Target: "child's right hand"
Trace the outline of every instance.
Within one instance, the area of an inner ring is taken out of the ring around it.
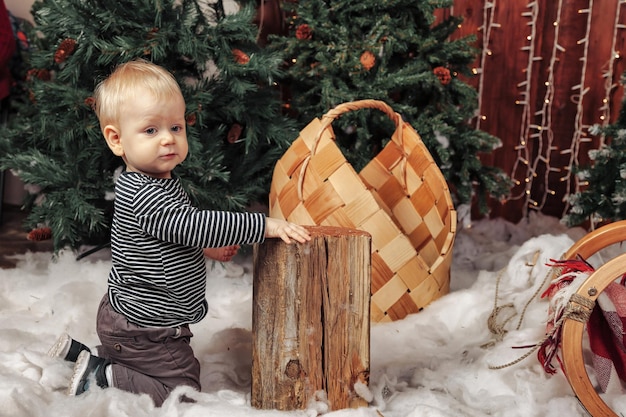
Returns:
[[[285,242],[289,244],[292,243],[292,239],[296,240],[297,242],[304,243],[311,240],[310,234],[303,226],[285,221],[285,220],[267,217],[266,220],[266,224],[265,237],[273,238],[274,237],[280,237]]]
[[[203,248],[204,256],[207,258],[221,262],[229,262],[237,253],[240,248],[240,245],[234,245],[230,246],[214,248]]]

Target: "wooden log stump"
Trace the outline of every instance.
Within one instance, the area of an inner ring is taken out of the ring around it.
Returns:
[[[255,408],[284,410],[305,409],[321,390],[326,393],[330,410],[366,406],[368,402],[357,394],[363,386],[366,391],[369,380],[371,237],[367,232],[339,227],[307,226],[312,238],[307,244],[285,244],[281,239],[267,239],[264,243],[255,245],[253,255],[253,350],[251,403]]]

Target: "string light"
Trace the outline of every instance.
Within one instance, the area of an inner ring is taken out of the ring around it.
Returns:
[[[514,183],[524,187],[511,195],[509,200],[524,199],[526,204],[522,207],[540,210],[544,207],[548,197],[557,193],[548,186],[553,175],[559,175],[559,181],[564,184],[565,192],[563,200],[566,204],[563,214],[568,210],[569,194],[579,192],[583,185],[573,173],[574,167],[579,166],[579,155],[581,144],[591,142],[591,138],[586,133],[591,126],[583,124],[585,94],[591,89],[585,86],[590,45],[589,39],[594,1],[589,0],[588,7],[579,9],[578,13],[586,17],[586,29],[584,37],[576,42],[584,49],[580,58],[582,70],[579,83],[572,88],[571,100],[576,104],[576,114],[574,118],[574,133],[569,147],[560,149],[554,145],[554,135],[552,123],[555,90],[554,86],[555,68],[561,54],[567,51],[560,43],[560,24],[564,0],[559,0],[553,25],[554,31],[554,43],[550,55],[538,56],[535,51],[535,44],[538,16],[537,1],[528,2],[526,11],[520,14],[529,19],[530,33],[524,36],[528,43],[520,48],[528,54],[527,65],[522,71],[527,79],[517,84],[520,89],[520,97],[515,101],[516,105],[522,106],[522,114],[520,122],[520,143],[514,148],[518,156],[511,172]],[[621,0],[616,6],[615,20],[613,24],[613,42],[608,69],[603,75],[605,79],[605,97],[601,105],[598,121],[605,126],[610,120],[610,97],[617,84],[613,83],[615,62],[620,57],[620,52],[615,50],[618,38],[618,30],[626,29],[626,25],[619,22],[620,10],[621,5],[626,4],[626,0]],[[531,109],[531,81],[533,77],[533,63],[543,60],[549,61],[546,67],[545,93],[540,108]],[[552,167],[552,155],[556,153],[567,157],[567,162],[562,168]],[[543,184],[536,189],[547,190],[543,196],[531,196],[535,181],[539,181]],[[522,175],[525,179],[523,183],[515,179],[515,175]],[[528,139],[532,139],[532,143],[527,145]],[[520,169],[525,167],[525,173]]]
[[[480,66],[478,70],[479,77],[478,84],[478,111],[481,115],[482,103],[482,96],[481,92],[483,91],[484,83],[484,71],[481,70],[485,67],[487,57],[493,55],[490,49],[490,45],[492,29],[500,27],[500,24],[494,22],[494,12],[496,5],[496,0],[494,0],[486,3],[483,9],[483,22],[485,22],[481,28],[483,31]],[[479,116],[476,120],[476,129],[480,130],[481,122],[486,119]]]
[[[528,11],[522,12],[522,17],[526,17],[530,19],[529,25],[531,33],[525,38],[529,41],[529,44],[522,47],[521,50],[528,52],[527,65],[523,72],[526,76],[526,80],[518,84],[518,88],[523,88],[521,95],[524,99],[515,101],[515,105],[522,105],[522,112],[519,136],[519,144],[516,148],[517,152],[517,157],[512,169],[511,177],[515,178],[517,172],[523,167],[525,167],[523,189],[516,194],[512,193],[510,200],[514,200],[524,198],[526,203],[523,209],[525,211],[526,207],[535,206],[530,203],[531,191],[536,165],[536,163],[529,163],[531,152],[528,147],[526,139],[531,137],[531,123],[532,113],[528,99],[531,93],[530,89],[533,72],[533,65],[536,57],[532,40],[536,38],[536,33],[538,13],[538,7],[536,2],[532,1],[527,4]],[[542,141],[538,141],[540,147]]]
[[[583,64],[580,79],[580,83],[572,88],[572,90],[580,90],[579,95],[572,95],[572,101],[576,103],[576,114],[574,120],[574,132],[570,147],[568,166],[564,167],[570,174],[565,182],[565,193],[563,197],[563,202],[565,202],[564,215],[569,207],[569,196],[571,192],[577,192],[582,188],[576,175],[571,175],[575,166],[579,166],[579,153],[581,143],[585,142],[585,138],[584,131],[586,127],[583,123],[584,109],[583,105],[585,96],[590,89],[589,87],[583,88],[586,78],[589,44],[588,40],[591,28],[592,16],[590,12],[593,8],[593,4],[594,0],[589,0],[589,9],[578,10],[580,14],[587,13],[586,37],[576,43],[580,44],[584,44],[583,55],[580,60]]]
[[[555,84],[556,68],[561,56],[566,53],[566,48],[561,45],[560,25],[564,0],[557,0],[556,15],[553,22],[554,40],[552,50],[542,56],[536,49],[539,13],[539,1],[533,0],[526,3],[526,10],[521,12],[521,16],[528,19],[529,32],[523,35],[525,42],[519,49],[528,54],[525,67],[520,70],[525,79],[517,84],[519,91],[514,103],[521,108],[518,144],[513,149],[517,153],[510,176],[515,186],[507,200],[524,200],[523,216],[527,215],[527,209],[541,210],[549,197],[558,195],[556,191],[548,185],[553,178],[563,184],[565,206],[563,214],[568,211],[570,194],[578,192],[586,185],[574,175],[575,168],[580,165],[581,144],[592,142],[588,132],[597,124],[604,126],[610,123],[612,95],[616,87],[616,60],[620,59],[622,53],[616,50],[618,41],[623,35],[618,32],[626,28],[626,24],[620,22],[620,11],[626,0],[619,0],[616,5],[610,57],[602,74],[604,81],[604,97],[591,125],[583,123],[585,98],[590,89],[587,85],[587,79],[591,26],[595,0],[588,0],[588,6],[577,9],[578,14],[587,21],[584,36],[576,42],[583,50],[579,59],[581,70],[579,82],[571,88],[570,100],[575,104],[576,112],[573,122],[573,135],[569,145],[561,148],[554,145],[553,117],[558,111],[555,107]],[[478,76],[478,110],[475,125],[478,130],[486,117],[482,112],[485,69],[487,61],[492,55],[491,49],[493,30],[502,26],[494,22],[497,0],[486,2],[483,8],[483,24],[477,30],[482,31],[480,63],[472,72]],[[533,80],[539,77],[533,71],[535,63],[545,61],[541,73],[546,77],[543,83],[545,90],[543,97],[534,97]],[[562,167],[553,167],[553,155],[565,156],[566,160]],[[540,197],[535,190],[546,190]],[[604,27],[608,22],[602,21]]]
[[[605,81],[605,91],[604,98],[602,101],[603,104],[600,108],[600,118],[602,126],[606,126],[609,122],[611,109],[610,106],[610,97],[612,92],[617,86],[617,84],[613,82],[615,60],[620,59],[620,53],[615,50],[618,37],[618,30],[626,29],[626,25],[619,22],[620,12],[620,6],[626,2],[626,1],[621,1],[616,4],[615,18],[614,18],[612,42],[611,47],[612,54],[607,65],[607,70],[603,74]],[[604,145],[605,139],[603,134],[600,139],[600,147]]]

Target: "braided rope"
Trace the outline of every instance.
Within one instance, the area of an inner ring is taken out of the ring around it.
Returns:
[[[502,341],[507,331],[505,328],[506,324],[515,317],[515,311],[507,318],[503,322],[499,324],[497,320],[500,313],[501,312],[506,309],[514,308],[514,303],[509,303],[498,307],[499,289],[501,280],[506,268],[502,268],[499,272],[496,280],[494,302],[493,310],[488,318],[487,323],[490,332],[496,336],[496,341]],[[487,344],[493,345],[494,341]]]
[[[545,275],[541,285],[539,285],[534,293],[528,300],[524,306],[521,313],[516,330],[520,329],[527,310],[533,300],[540,294],[543,287],[548,281],[552,275],[552,268]],[[538,261],[541,251],[537,250],[534,254],[533,259],[531,264],[527,263],[526,266],[531,266],[531,270],[529,272],[529,277],[532,277],[532,272]]]
[[[502,341],[504,336],[508,332],[505,328],[506,324],[514,318],[516,314],[515,311],[501,323],[497,322],[498,315],[504,310],[507,309],[514,308],[514,304],[510,303],[500,306],[497,304],[499,296],[499,289],[502,278],[506,268],[502,268],[499,272],[496,282],[494,302],[494,307],[487,321],[488,327],[492,334],[496,335],[496,341]],[[521,326],[527,310],[531,302],[537,297],[554,270],[550,269],[544,278],[542,283],[524,305],[517,325],[515,330],[519,330]],[[525,264],[531,268],[528,274],[530,279],[540,254],[540,250],[536,250],[533,256],[532,262],[528,262]],[[489,344],[494,345],[491,341]]]
[[[585,323],[589,320],[593,309],[595,305],[595,301],[578,294],[572,294],[562,316],[555,324],[551,332],[547,334],[542,340],[533,346],[531,350],[517,359],[502,365],[490,365],[488,369],[502,369],[517,364],[528,357],[543,345],[544,342],[553,336],[556,332],[563,324],[566,319],[570,319]]]
[[[595,300],[590,299],[576,293],[571,296],[570,301],[568,304],[568,310],[565,311],[568,312],[568,318],[581,322],[586,323],[590,318],[592,311],[595,306]]]

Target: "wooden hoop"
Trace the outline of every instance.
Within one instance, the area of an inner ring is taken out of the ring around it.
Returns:
[[[585,323],[572,319],[566,319],[563,324],[562,343],[562,353],[566,376],[575,394],[587,411],[594,417],[618,417],[603,400],[593,386],[586,371],[583,356],[582,342]],[[602,227],[586,235],[577,242],[566,252],[564,259],[574,259],[578,254],[586,260],[597,252],[609,246],[626,240],[626,219]],[[594,303],[602,291],[626,271],[626,253],[609,260],[586,279],[575,294]],[[576,302],[570,300],[570,304]],[[579,308],[585,308],[579,304]]]

